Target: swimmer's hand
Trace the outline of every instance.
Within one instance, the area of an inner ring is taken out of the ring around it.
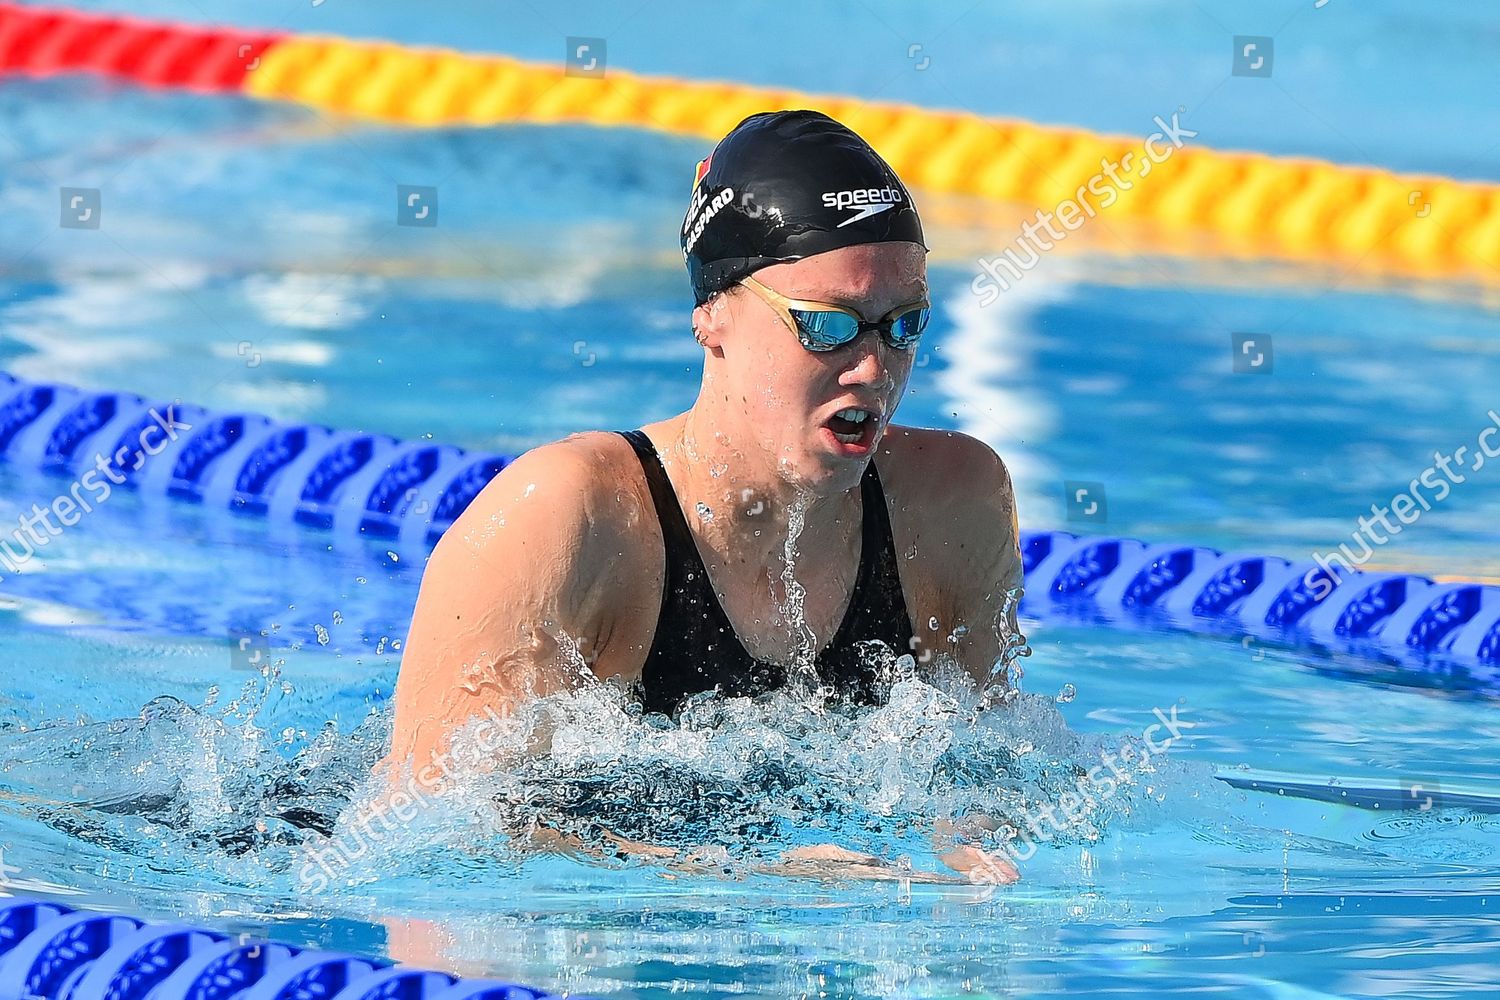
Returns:
[[[938,856],[948,868],[965,875],[965,880],[973,884],[998,885],[1008,885],[1019,881],[1020,873],[1012,861],[1001,854],[967,845],[956,845],[950,850]]]
[[[977,838],[995,831],[1001,826],[994,818],[983,814],[976,813],[963,816],[956,821],[941,820],[934,824],[932,842],[940,860],[949,868],[966,876],[967,880],[975,884],[1006,885],[1015,883],[1020,877],[1019,871],[1012,861],[1001,853],[985,850],[966,844],[959,843],[959,838]]]

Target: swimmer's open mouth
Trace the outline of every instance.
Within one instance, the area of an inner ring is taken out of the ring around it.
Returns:
[[[824,421],[823,425],[840,444],[857,449],[867,449],[872,445],[880,424],[880,417],[877,411],[859,407],[848,407],[839,410]]]

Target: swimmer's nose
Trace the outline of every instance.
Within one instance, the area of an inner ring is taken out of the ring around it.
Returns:
[[[849,359],[840,382],[847,385],[868,385],[882,387],[893,380],[891,373],[892,359],[889,355],[895,350],[887,345],[875,331],[866,331],[844,349],[849,352]]]

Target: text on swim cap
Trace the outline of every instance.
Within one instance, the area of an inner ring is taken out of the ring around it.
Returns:
[[[702,191],[696,196],[685,227],[687,236],[684,247],[684,253],[690,253],[701,236],[708,222],[726,205],[734,198],[734,189],[726,187],[705,204]]]

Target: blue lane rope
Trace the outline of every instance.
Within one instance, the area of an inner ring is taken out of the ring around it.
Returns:
[[[17,465],[78,478],[96,467],[97,457],[134,453],[155,412],[193,425],[127,476],[124,485],[150,501],[167,497],[204,507],[322,529],[341,541],[379,539],[404,552],[425,552],[510,458],[427,442],[404,442],[383,434],[281,422],[253,413],[220,413],[123,392],[89,392],[68,385],[26,382],[0,371],[0,454]],[[1178,543],[1154,544],[1121,537],[1082,537],[1063,531],[1022,532],[1027,614],[1040,618],[1087,618],[1115,625],[1157,625],[1408,663],[1437,660],[1466,686],[1500,686],[1500,587],[1472,582],[1437,584],[1424,575],[1352,572],[1334,582],[1313,562]]]
[[[53,471],[78,479],[93,471],[93,482],[103,481],[95,464],[102,455],[125,486],[151,498],[170,496],[204,505],[332,530],[337,535],[399,540],[404,547],[429,546],[510,459],[428,442],[403,442],[384,434],[330,429],[320,425],[283,423],[255,413],[212,413],[202,407],[119,392],[87,392],[68,385],[26,382],[0,371],[0,453],[22,467]],[[192,425],[170,442],[158,430],[148,443],[163,450],[138,462],[142,434],[159,422],[153,414]]]
[[[1131,538],[1078,536],[1062,531],[1023,532],[1021,541],[1026,591],[1023,609],[1035,617],[1087,617],[1113,624],[1158,626],[1237,637],[1255,637],[1269,642],[1395,661],[1437,660],[1460,669],[1479,667],[1468,679],[1475,682],[1493,681],[1500,658],[1500,587],[1474,582],[1438,583],[1417,574],[1352,572],[1335,581],[1313,560],[1293,563],[1276,556],[1219,550],[1185,543],[1148,544]]]
[[[0,997],[63,1000],[300,1000],[313,996],[334,1000],[560,1000],[555,994],[494,980],[462,979],[450,974],[393,964],[386,960],[311,949],[119,915],[80,911],[54,901],[15,899],[0,903]]]

